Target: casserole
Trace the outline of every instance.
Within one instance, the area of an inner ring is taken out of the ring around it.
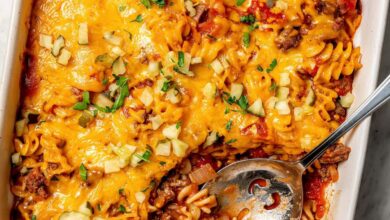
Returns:
[[[366,94],[357,94],[358,97],[365,97]],[[6,107],[7,111],[5,112],[10,112],[12,109],[7,106]],[[15,117],[7,117],[7,119],[13,118]],[[5,138],[6,136],[7,135],[2,136]],[[348,141],[347,143],[350,145],[351,145]],[[4,123],[5,125],[9,123]],[[343,191],[340,192],[342,192],[341,195],[343,194]],[[11,93],[14,94],[18,94],[16,93]],[[359,92],[360,92],[359,88],[358,91]],[[15,99],[13,96],[14,100],[15,102]],[[353,142],[350,143],[354,144]],[[15,75],[16,74],[12,75],[15,76]],[[361,75],[362,74],[358,75],[361,76]],[[362,137],[359,135],[358,135],[358,136]],[[341,176],[343,176],[342,173]],[[365,91],[367,91],[366,89]],[[15,112],[14,110],[13,112]],[[349,188],[351,188],[350,186]],[[332,202],[331,204],[333,204]],[[8,83],[7,84],[8,86]],[[361,143],[361,140],[360,141]]]

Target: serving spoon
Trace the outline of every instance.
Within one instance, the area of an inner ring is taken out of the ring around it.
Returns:
[[[345,122],[340,125],[331,135],[324,140],[315,148],[298,162],[288,162],[263,158],[242,160],[229,165],[220,170],[217,177],[213,180],[205,184],[202,188],[208,188],[210,193],[215,195],[219,204],[219,208],[218,212],[230,216],[238,216],[238,219],[269,220],[277,220],[300,219],[303,206],[303,195],[302,176],[304,171],[308,167],[317,159],[323,155],[326,150],[347,132],[358,124],[389,100],[390,96],[390,74],[364,102],[359,108],[350,115]]]

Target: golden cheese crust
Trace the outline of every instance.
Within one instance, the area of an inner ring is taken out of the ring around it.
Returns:
[[[17,216],[27,219],[55,219],[77,213],[88,219],[92,216],[117,219],[148,219],[148,213],[157,210],[149,200],[151,192],[164,176],[192,152],[198,152],[208,147],[231,149],[237,154],[260,146],[268,156],[279,155],[281,159],[297,158],[312,149],[345,119],[345,112],[353,100],[351,92],[353,75],[361,66],[359,48],[353,46],[352,39],[361,19],[356,1],[348,0],[242,0],[36,0],[32,11],[30,31],[26,53],[27,67],[25,72],[21,113],[16,125],[12,190],[16,197]]]

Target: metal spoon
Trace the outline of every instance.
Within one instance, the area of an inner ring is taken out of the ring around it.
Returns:
[[[219,208],[218,212],[232,216],[240,216],[244,219],[258,219],[273,220],[300,219],[302,211],[303,201],[302,175],[306,168],[312,164],[317,159],[324,154],[325,150],[333,144],[347,132],[371,114],[389,100],[390,96],[390,74],[359,108],[349,116],[347,120],[343,123],[328,137],[324,140],[315,148],[298,162],[289,162],[267,159],[251,159],[239,161],[225,167],[218,172],[218,177],[211,181],[205,184],[203,188],[209,188],[210,194],[215,194],[219,203]]]

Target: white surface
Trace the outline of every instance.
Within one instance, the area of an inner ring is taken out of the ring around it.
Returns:
[[[362,60],[364,67],[357,77],[354,85],[357,98],[356,103],[359,103],[372,92],[376,84],[377,73],[379,65],[379,59],[382,43],[382,39],[386,17],[388,0],[376,0],[374,5],[368,0],[363,0],[364,7],[363,16],[364,14],[363,22],[356,40],[357,44],[362,46],[363,56]],[[335,200],[331,206],[330,219],[342,220],[353,219],[354,210],[358,193],[360,180],[369,128],[369,123],[367,121],[353,131],[353,138],[347,138],[347,144],[354,147],[350,159],[340,167],[340,180],[336,185],[336,193]],[[4,60],[5,48],[9,25],[11,0],[2,0],[2,4],[0,8],[0,58],[0,69],[3,70]],[[11,74],[12,63],[8,61],[6,68],[7,74]],[[8,176],[3,176],[2,183],[7,182]],[[3,141],[2,152],[6,151]],[[1,205],[6,204],[2,199]],[[9,104],[14,108],[16,104]],[[18,55],[10,53],[13,56]],[[29,1],[22,1],[25,3]]]

